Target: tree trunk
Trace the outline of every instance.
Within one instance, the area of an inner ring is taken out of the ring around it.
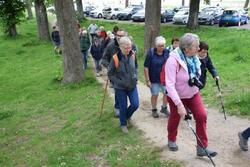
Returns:
[[[189,16],[187,26],[190,30],[194,30],[198,28],[199,24],[198,26],[198,16],[199,8],[200,0],[192,0],[190,1],[190,5]]]
[[[129,6],[129,0],[125,0],[125,8]]]
[[[25,3],[28,14],[28,19],[33,19],[33,15],[31,7],[32,7],[32,4],[30,0],[25,0]]]
[[[185,6],[185,0],[182,0],[182,6]]]
[[[244,8],[247,8],[249,4],[249,0],[246,0],[244,6]]]
[[[48,22],[46,7],[45,8],[44,0],[35,0],[35,6],[36,16],[38,31],[38,38],[41,40],[48,41],[50,40],[50,36]]]
[[[16,24],[13,24],[10,26],[9,27],[7,31],[8,31],[8,36],[12,37],[16,37],[17,35]]]
[[[146,0],[145,18],[145,22],[144,37],[144,54],[150,48],[154,46],[154,40],[160,33],[161,15],[161,1],[150,0]]]
[[[57,18],[60,34],[61,39],[62,41],[62,45],[64,60],[63,64],[64,66],[64,70],[63,83],[72,83],[79,82],[84,79],[83,68],[83,63],[81,58],[80,43],[79,39],[78,32],[76,25],[75,13],[72,0],[55,0],[54,3],[56,11]]]
[[[76,0],[77,8],[77,14],[79,21],[83,20],[84,18],[84,14],[83,9],[82,0]]]

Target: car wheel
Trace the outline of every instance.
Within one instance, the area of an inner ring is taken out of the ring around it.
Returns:
[[[222,23],[219,23],[219,27],[222,27],[223,26]]]
[[[214,20],[211,20],[210,25],[213,26],[214,24]]]
[[[114,14],[113,16],[112,14],[111,19],[114,20],[115,18]]]
[[[248,19],[246,19],[245,24],[248,24]]]
[[[98,18],[102,18],[102,14],[98,14]]]
[[[128,18],[128,20],[131,20],[131,16],[132,17],[129,13]]]

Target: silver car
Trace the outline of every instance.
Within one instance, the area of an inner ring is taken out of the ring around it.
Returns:
[[[174,15],[173,20],[173,21],[176,25],[177,23],[182,24],[187,24],[189,15],[189,9],[184,9],[179,11]]]
[[[103,18],[106,19],[112,19],[110,20],[116,19],[116,14],[117,16],[118,12],[122,10],[122,8],[116,7],[105,7],[102,12],[103,14]]]

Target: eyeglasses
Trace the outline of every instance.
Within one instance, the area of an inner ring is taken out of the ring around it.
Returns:
[[[166,46],[164,45],[158,45],[155,47],[161,47],[162,48]]]
[[[122,35],[116,34],[117,37],[124,37],[124,35]]]

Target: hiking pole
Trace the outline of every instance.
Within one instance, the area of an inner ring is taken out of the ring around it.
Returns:
[[[207,156],[210,160],[212,163],[214,167],[216,166],[213,160],[212,159],[212,158],[208,153],[201,141],[197,134],[193,128],[190,122],[192,119],[192,118],[189,112],[187,112],[187,116],[186,114],[184,119],[187,123],[189,127],[195,136],[198,142],[199,144],[200,142],[200,145],[205,152]]]
[[[103,109],[105,98],[107,91],[108,83],[109,79],[107,78],[105,85],[105,88],[103,97],[102,101],[100,105],[100,114],[99,119],[102,117]]]
[[[222,97],[222,93],[220,88],[219,81],[220,80],[216,79],[216,83],[219,93],[220,100],[222,108],[224,114],[224,118],[226,121],[226,114],[223,101]]]

